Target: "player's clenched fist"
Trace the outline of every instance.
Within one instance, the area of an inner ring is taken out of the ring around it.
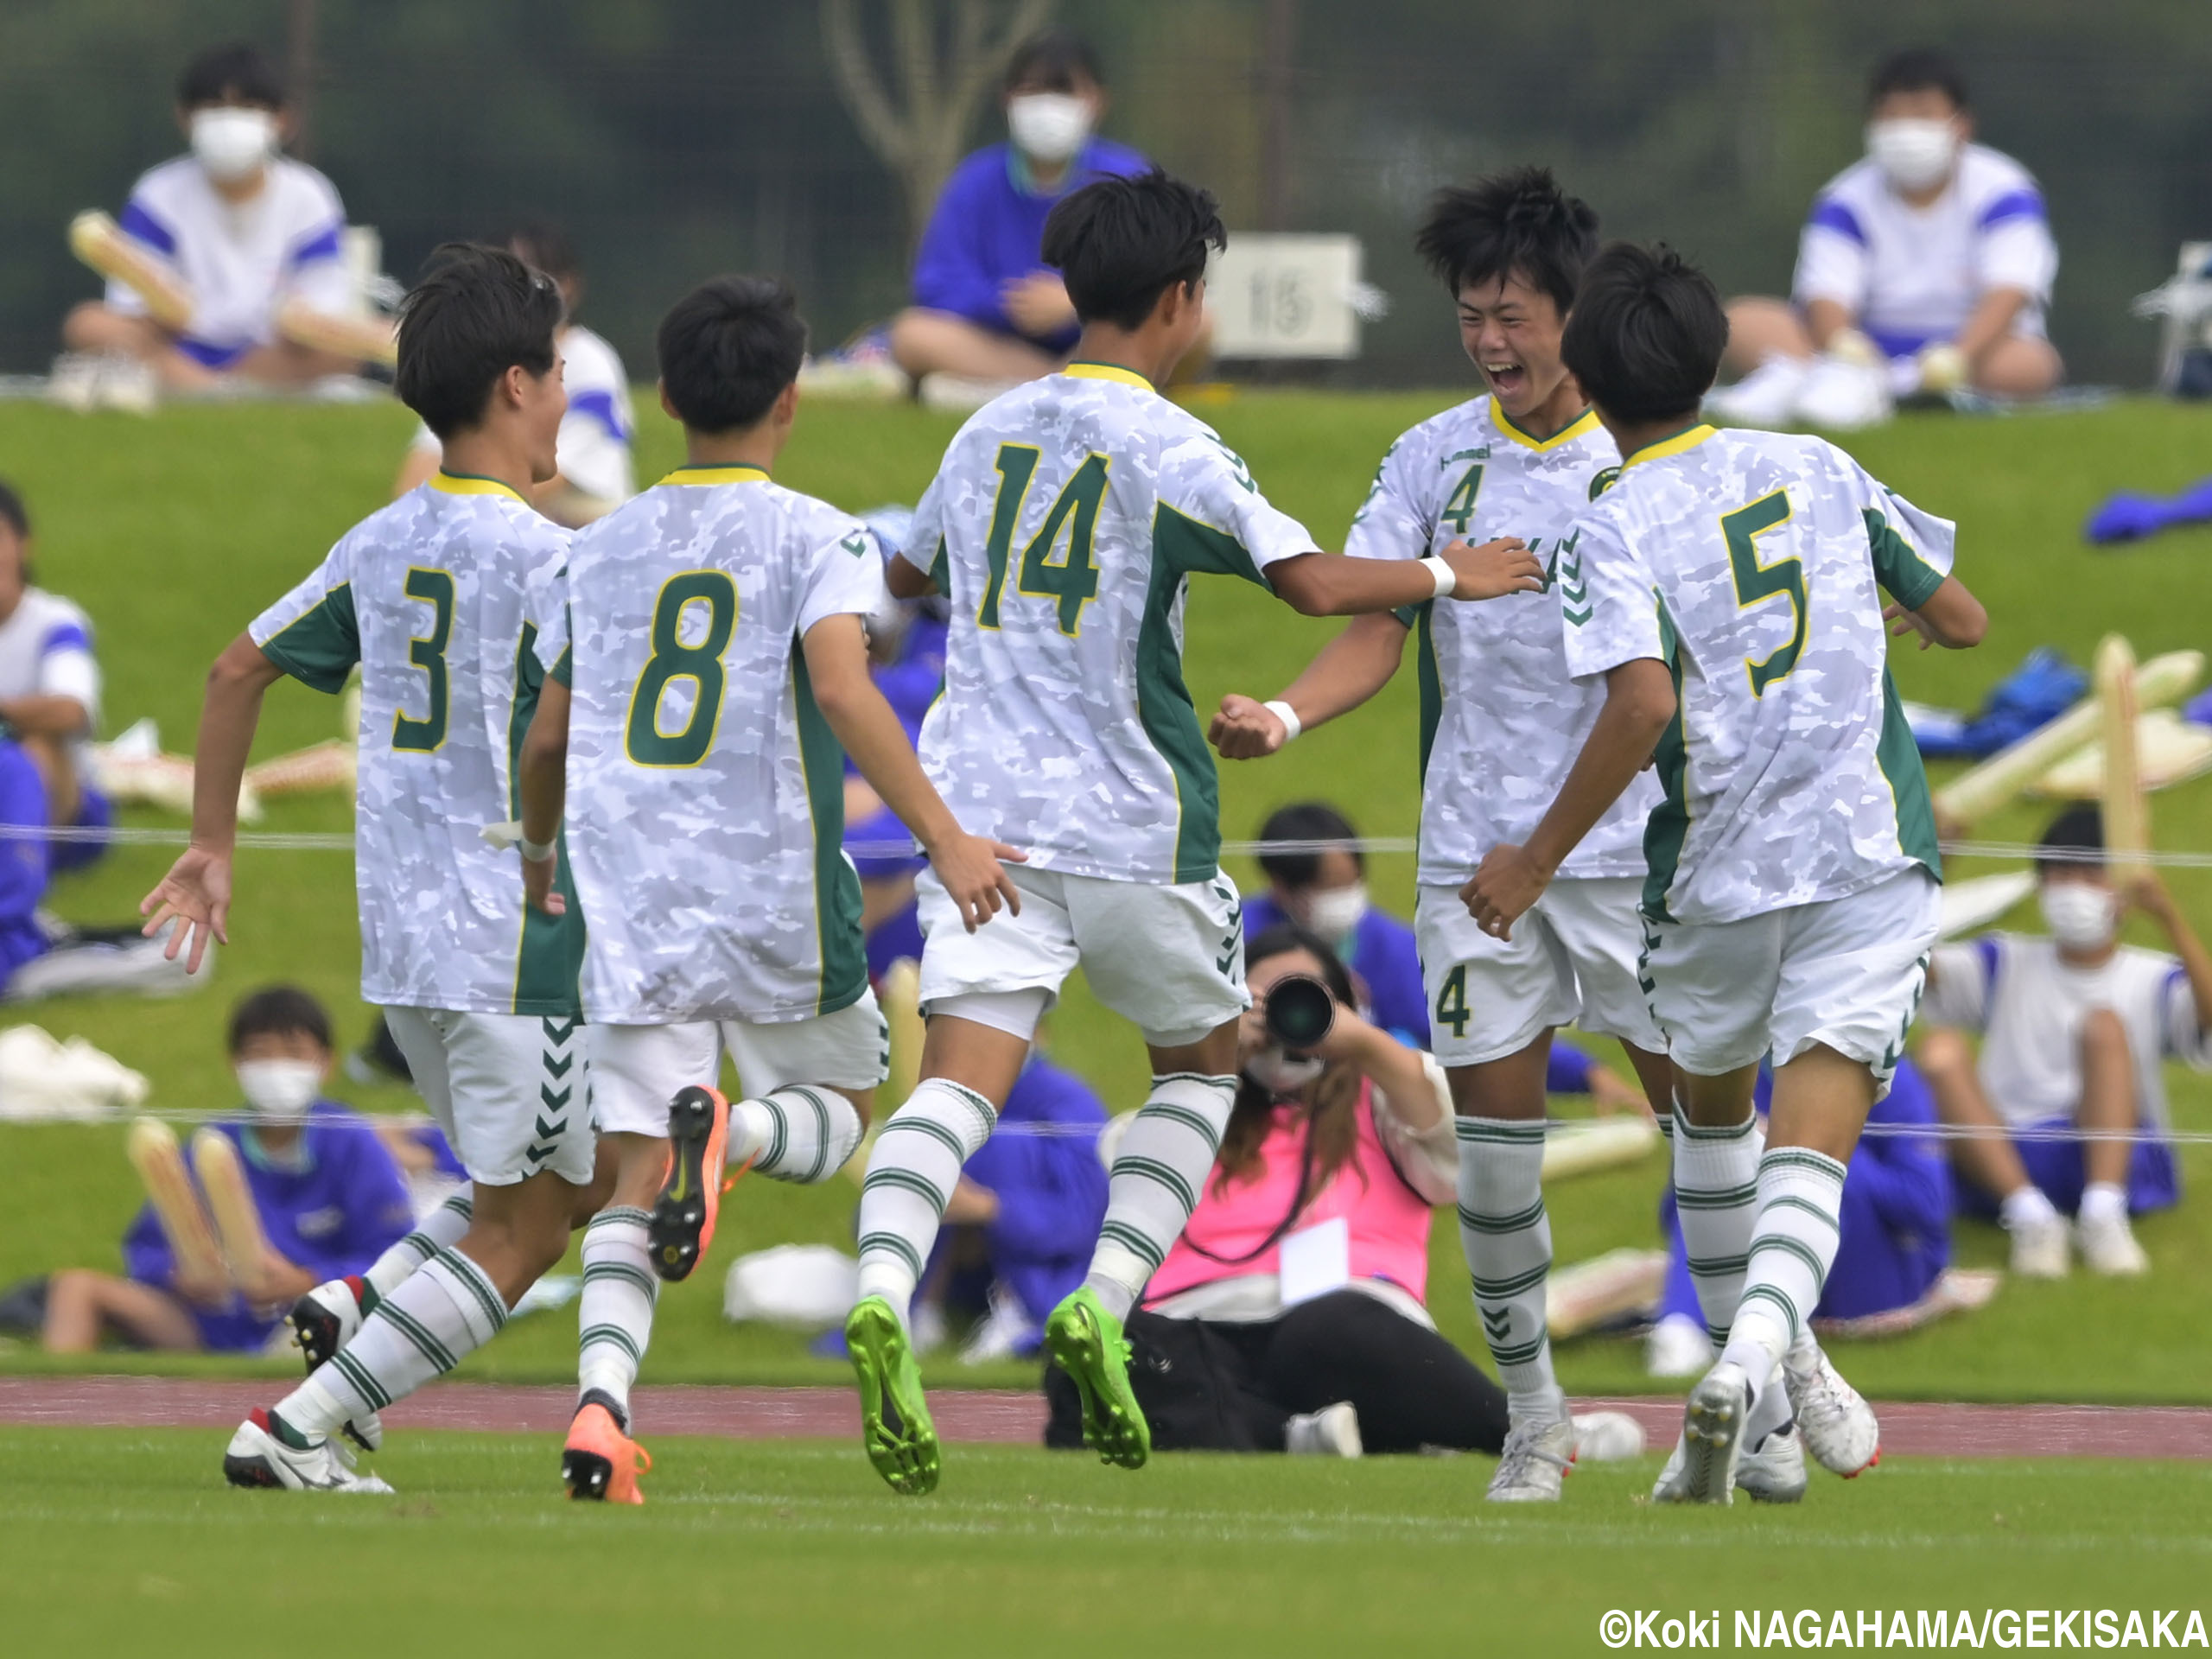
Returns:
[[[1508,537],[1472,547],[1457,539],[1437,554],[1451,566],[1459,580],[1451,597],[1461,601],[1489,600],[1511,593],[1540,591],[1543,585],[1543,566],[1519,537]]]
[[[948,837],[926,850],[933,870],[958,911],[967,932],[972,933],[997,913],[1002,904],[1014,914],[1020,914],[1020,893],[1001,861],[1026,862],[1027,854],[995,840],[961,833]]]
[[[1224,696],[1220,709],[1210,724],[1208,739],[1224,760],[1259,758],[1276,753],[1288,740],[1288,730],[1280,717],[1261,702],[1237,694]]]
[[[1510,925],[1534,906],[1549,883],[1550,876],[1522,847],[1507,842],[1494,847],[1484,855],[1474,877],[1460,889],[1460,898],[1484,931],[1501,939],[1510,938]]]

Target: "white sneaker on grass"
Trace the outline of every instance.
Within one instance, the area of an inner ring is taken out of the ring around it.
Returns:
[[[2150,1265],[2147,1255],[2133,1236],[2128,1217],[2123,1214],[2080,1218],[2075,1226],[2075,1237],[2084,1265],[2094,1274],[2107,1276],[2139,1276],[2147,1272]]]
[[[391,1494],[394,1490],[379,1478],[355,1474],[351,1454],[340,1443],[328,1438],[296,1445],[289,1430],[281,1431],[268,1411],[257,1408],[238,1429],[227,1448],[223,1465],[226,1478],[232,1486],[326,1491],[354,1494]]]
[[[1700,1376],[1717,1357],[1711,1338],[1701,1323],[1686,1314],[1674,1313],[1665,1316],[1655,1324],[1644,1341],[1647,1373],[1658,1377]]]
[[[1801,1502],[1808,1484],[1803,1440],[1797,1426],[1793,1423],[1768,1433],[1757,1446],[1741,1453],[1735,1473],[1735,1486],[1757,1502],[1779,1503]],[[1655,1501],[1688,1502],[1681,1491],[1685,1460],[1685,1443],[1679,1438],[1652,1491]]]
[[[1646,1438],[1641,1425],[1627,1413],[1614,1411],[1577,1413],[1572,1419],[1574,1433],[1574,1457],[1576,1463],[1622,1461],[1641,1457],[1646,1449]]]
[[[1831,355],[1819,359],[1799,391],[1795,407],[1796,419],[1814,426],[1834,431],[1850,431],[1878,424],[1890,418],[1893,408],[1885,370]]]
[[[1806,1448],[1824,1468],[1845,1478],[1853,1478],[1879,1461],[1879,1424],[1871,1407],[1838,1371],[1818,1344],[1804,1340],[1785,1356],[1780,1374]]]
[[[1678,1462],[1671,1460],[1653,1492],[1654,1498],[1664,1502],[1730,1504],[1751,1402],[1747,1378],[1739,1365],[1724,1360],[1714,1366],[1692,1391],[1686,1407],[1682,1437],[1677,1446]]]
[[[1811,361],[1777,353],[1731,386],[1711,392],[1705,400],[1705,413],[1733,426],[1772,429],[1786,426],[1791,419],[1800,393],[1811,370]]]
[[[2069,1268],[2069,1240],[2065,1219],[2054,1214],[2046,1218],[2018,1221],[2010,1226],[2010,1269],[2014,1277],[2053,1280],[2066,1277]]]
[[[1507,1503],[1558,1501],[1562,1484],[1574,1460],[1576,1450],[1576,1425],[1569,1419],[1544,1423],[1525,1422],[1513,1426],[1505,1440],[1497,1466],[1485,1494],[1488,1501]]]
[[[1294,1455],[1323,1456],[1357,1459],[1364,1453],[1356,1408],[1349,1402],[1341,1402],[1313,1413],[1292,1415],[1285,1425],[1285,1452]]]

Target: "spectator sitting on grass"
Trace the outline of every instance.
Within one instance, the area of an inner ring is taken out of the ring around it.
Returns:
[[[229,1052],[249,1116],[215,1126],[236,1144],[270,1254],[245,1281],[194,1281],[179,1271],[177,1255],[150,1204],[142,1210],[123,1240],[125,1277],[89,1269],[64,1269],[44,1281],[42,1337],[49,1352],[90,1352],[111,1335],[131,1347],[171,1351],[257,1351],[266,1347],[294,1300],[320,1282],[361,1272],[412,1228],[412,1212],[398,1168],[366,1119],[320,1095],[335,1058],[328,1015],[308,992],[282,985],[257,991],[239,1002],[230,1024]],[[6,1300],[18,1307],[37,1295],[21,1287]]]
[[[968,156],[947,181],[921,238],[912,278],[912,305],[892,322],[891,349],[899,366],[919,383],[938,373],[975,387],[965,401],[979,403],[1000,388],[1053,372],[1065,363],[1080,330],[1060,276],[1042,264],[1040,251],[1045,219],[1061,198],[1100,177],[1144,174],[1151,165],[1137,152],[1093,134],[1109,100],[1090,48],[1071,35],[1054,30],[1017,47],[1006,71],[1003,99],[1011,139]]]
[[[2162,1062],[2170,1058],[2212,1071],[2212,959],[2154,873],[2120,889],[2104,867],[2101,813],[2091,804],[2063,811],[2044,833],[2037,867],[2038,900],[2050,932],[2046,938],[1998,933],[1933,951],[1916,1057],[1946,1123],[1983,1132],[1950,1143],[1961,1211],[1997,1217],[2010,1233],[2012,1272],[2029,1277],[2061,1277],[2069,1266],[2066,1212],[2075,1215],[2074,1242],[2088,1268],[2101,1274],[2140,1274],[2149,1262],[2133,1234],[2129,1216],[2170,1206],[2179,1200],[2179,1170],[2170,1142]],[[2172,954],[2120,944],[2118,925],[2127,909],[2139,911],[2168,937]],[[1981,1035],[1978,1062],[1964,1034]]]
[[[88,746],[99,717],[101,683],[89,619],[74,602],[32,585],[30,519],[19,494],[0,480],[0,728],[9,733],[38,771],[49,824],[59,827],[103,830],[112,823],[111,805],[88,777]],[[105,847],[98,840],[57,840],[50,844],[50,868],[55,873],[90,863]]]

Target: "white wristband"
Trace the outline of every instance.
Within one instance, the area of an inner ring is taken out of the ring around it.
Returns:
[[[1431,556],[1419,562],[1431,573],[1434,584],[1434,597],[1440,599],[1449,597],[1458,586],[1458,576],[1448,562],[1441,557]]]
[[[1262,706],[1278,718],[1286,728],[1285,744],[1294,741],[1300,735],[1303,726],[1294,709],[1287,702],[1277,700],[1266,702]]]
[[[523,836],[517,843],[522,857],[526,861],[542,863],[553,858],[556,848],[555,842],[534,842]]]

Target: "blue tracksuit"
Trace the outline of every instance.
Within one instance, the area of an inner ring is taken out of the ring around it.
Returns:
[[[35,912],[47,888],[51,854],[44,838],[0,839],[0,986],[17,969],[49,950],[48,941],[35,920]],[[48,801],[41,778],[28,753],[15,741],[0,737],[0,824],[45,829],[48,821]]]

